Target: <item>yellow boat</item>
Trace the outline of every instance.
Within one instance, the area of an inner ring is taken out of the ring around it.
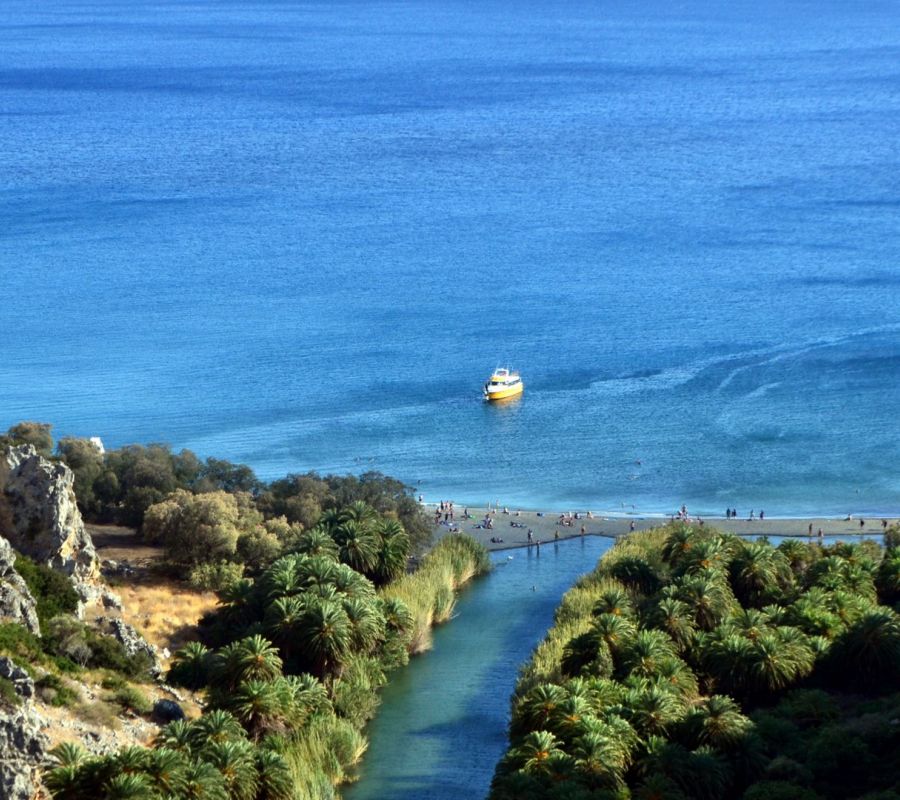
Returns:
[[[488,401],[496,401],[509,399],[521,395],[524,389],[524,384],[518,372],[515,372],[505,368],[497,368],[483,387],[484,399]]]

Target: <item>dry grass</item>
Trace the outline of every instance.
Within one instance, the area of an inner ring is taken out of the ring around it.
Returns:
[[[211,592],[200,592],[171,580],[154,576],[148,576],[114,587],[114,591],[121,597],[123,605],[123,618],[135,626],[148,641],[160,648],[167,648],[173,652],[197,637],[196,625],[202,616],[216,607],[218,598]]]

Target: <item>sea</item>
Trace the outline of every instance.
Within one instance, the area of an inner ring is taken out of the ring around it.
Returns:
[[[267,480],[290,472],[387,473],[405,480],[425,501],[634,514],[765,510],[767,516],[900,513],[900,2],[845,0],[565,0],[4,0],[0,5],[0,430],[22,419],[52,422],[56,435],[100,436],[107,447],[154,441],[248,464]],[[496,366],[518,367],[527,386],[520,402],[492,407],[481,400],[481,385]]]

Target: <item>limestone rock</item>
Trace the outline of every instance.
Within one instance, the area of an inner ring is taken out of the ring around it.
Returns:
[[[42,563],[70,575],[76,588],[86,600],[93,599],[91,588],[100,574],[99,561],[90,536],[86,531],[76,503],[73,472],[64,464],[51,462],[38,454],[32,444],[10,448],[0,460],[0,487],[4,494],[5,513],[0,513],[0,534],[5,535],[16,549]]]
[[[8,657],[4,656],[0,656],[0,678],[4,678],[12,682],[18,696],[25,699],[30,699],[34,697],[35,689],[35,685],[29,674],[22,668],[17,665]]]
[[[23,704],[14,708],[0,708],[0,798],[7,800],[31,800],[38,794],[40,785],[40,767],[46,759],[48,740],[41,730],[41,720],[33,708],[30,698],[20,694]],[[8,659],[4,659],[5,669],[14,675],[25,672]],[[20,680],[14,681],[17,691],[26,684]]]
[[[17,623],[23,625],[32,633],[40,635],[40,628],[36,610],[36,603],[24,581],[14,568],[16,556],[9,542],[0,535],[0,621]]]
[[[135,627],[118,617],[98,617],[97,622],[101,629],[107,632],[123,645],[126,652],[130,655],[134,655],[142,653],[149,657],[151,665],[149,671],[154,678],[160,677],[163,671],[157,648],[146,640]]]

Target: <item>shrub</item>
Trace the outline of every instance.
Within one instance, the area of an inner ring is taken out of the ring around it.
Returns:
[[[21,704],[21,699],[17,692],[13,683],[8,679],[0,677],[0,709],[9,709],[17,707]]]
[[[120,707],[123,711],[143,715],[149,714],[152,710],[152,704],[148,697],[140,690],[132,686],[125,686],[114,691],[110,699]]]
[[[36,602],[36,608],[39,620],[42,626],[59,614],[75,614],[79,604],[79,598],[68,577],[23,555],[17,555],[15,569],[25,581]]]
[[[212,591],[217,592],[226,591],[243,578],[244,568],[242,564],[225,561],[220,561],[215,563],[206,563],[195,566],[189,574],[189,582],[192,587],[200,591]]]
[[[70,707],[76,705],[80,699],[80,694],[55,674],[47,673],[35,683],[37,694],[44,702],[56,707]]]

